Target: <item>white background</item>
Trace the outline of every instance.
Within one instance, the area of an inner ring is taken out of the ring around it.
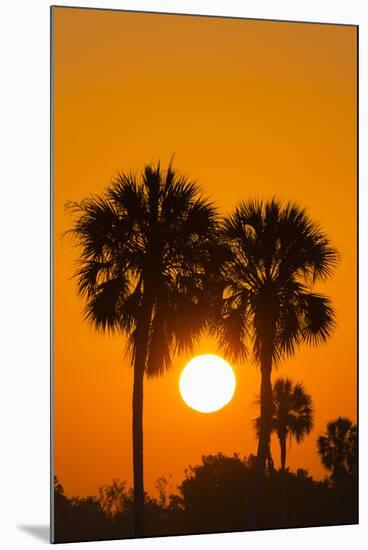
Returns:
[[[39,547],[46,545],[49,516],[49,150],[49,0],[9,0],[1,2],[0,15],[0,327],[0,546],[7,550]],[[251,2],[231,0],[101,1],[65,2],[61,0],[57,4],[221,15],[360,24],[360,118],[361,122],[360,209],[360,275],[362,283],[360,291],[360,525],[356,526],[171,538],[117,542],[88,543],[91,548],[181,548],[222,548],[230,544],[235,549],[249,547],[298,550],[328,546],[336,549],[363,548],[363,539],[368,540],[368,429],[366,400],[368,391],[367,356],[367,215],[367,71],[368,67],[367,48],[368,19],[364,0],[288,0],[259,0]],[[78,546],[71,543],[70,549]],[[341,223],[345,223],[341,212]]]

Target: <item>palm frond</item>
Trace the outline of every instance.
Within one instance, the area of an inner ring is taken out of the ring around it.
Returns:
[[[85,319],[101,331],[107,330],[112,332],[126,328],[122,322],[121,309],[125,296],[128,294],[130,286],[126,279],[122,276],[110,279],[97,286],[95,292],[90,294],[85,305]]]
[[[300,313],[301,311],[303,325],[301,330],[303,338],[308,344],[317,345],[326,341],[330,336],[336,325],[334,310],[332,306],[331,301],[328,297],[313,293],[300,293],[298,297],[299,301]]]

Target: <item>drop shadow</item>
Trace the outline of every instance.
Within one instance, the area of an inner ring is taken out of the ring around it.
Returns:
[[[50,543],[50,529],[48,525],[18,525],[17,528],[25,532],[46,543]]]

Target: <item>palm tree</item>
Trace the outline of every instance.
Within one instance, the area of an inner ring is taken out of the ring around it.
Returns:
[[[318,450],[322,463],[331,473],[331,478],[335,484],[339,484],[349,475],[356,473],[357,457],[357,426],[353,424],[351,420],[345,417],[339,417],[334,421],[327,423],[327,430],[325,435],[319,437],[317,442]]]
[[[280,448],[280,458],[282,478],[282,516],[283,526],[286,527],[288,522],[287,503],[286,451],[287,438],[295,438],[298,444],[302,442],[305,436],[311,432],[313,425],[313,414],[312,399],[310,395],[306,393],[302,383],[293,384],[291,380],[287,378],[280,378],[275,381],[272,390],[272,410],[271,433],[275,432],[279,440]],[[260,416],[255,420],[255,424],[258,434],[260,427]]]
[[[332,276],[338,257],[337,252],[321,228],[310,220],[305,210],[292,203],[283,206],[275,198],[269,202],[257,201],[242,202],[223,222],[223,237],[230,250],[230,256],[222,267],[222,274],[224,291],[220,314],[213,324],[213,330],[218,336],[223,352],[235,360],[245,359],[249,350],[254,361],[259,365],[261,373],[260,404],[260,426],[257,456],[255,493],[259,496],[272,426],[272,394],[271,375],[273,366],[294,353],[301,343],[317,345],[327,340],[334,326],[334,312],[329,298],[313,291],[313,285]]]
[[[146,166],[140,176],[120,173],[103,195],[89,197],[79,203],[69,203],[68,207],[76,217],[71,232],[75,237],[80,248],[79,262],[76,272],[78,291],[85,299],[85,319],[101,331],[122,332],[127,335],[131,362],[134,368],[133,397],[133,461],[134,495],[134,527],[136,536],[144,536],[143,430],[143,375],[154,377],[164,373],[171,365],[172,353],[191,349],[195,339],[204,328],[208,309],[205,304],[210,287],[209,276],[211,265],[216,263],[216,235],[217,225],[215,209],[208,200],[200,196],[198,186],[184,176],[178,175],[171,165],[164,172],[158,162],[157,166]]]
[[[272,390],[272,409],[271,432],[276,433],[279,440],[280,448],[280,456],[281,470],[284,472],[286,468],[286,448],[287,438],[295,438],[297,444],[301,443],[306,435],[310,434],[313,427],[313,414],[312,399],[310,395],[305,392],[302,382],[294,384],[289,378],[280,378],[275,381]],[[260,422],[260,417],[258,417],[255,422],[257,433],[259,432]]]
[[[331,479],[334,485],[337,505],[339,524],[342,521],[345,498],[344,494],[348,484],[355,479],[357,464],[357,426],[353,424],[351,420],[345,417],[339,417],[335,421],[328,422],[326,434],[319,437],[317,442],[318,454],[320,455],[322,463],[331,473]]]

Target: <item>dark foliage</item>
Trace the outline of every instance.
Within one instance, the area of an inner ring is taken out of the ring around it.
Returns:
[[[151,536],[238,531],[249,530],[249,515],[251,503],[251,489],[255,473],[255,456],[241,458],[239,455],[227,456],[220,454],[203,456],[201,464],[187,469],[183,480],[175,494],[167,494],[164,479],[158,485],[160,495],[158,500],[145,494],[145,536]],[[357,523],[357,480],[353,472],[346,476],[342,490],[327,478],[323,481],[315,481],[306,470],[299,469],[295,472],[268,471],[262,489],[260,528],[267,529],[284,527],[282,513],[283,484],[286,476],[289,514],[287,527],[301,527]],[[111,485],[102,487],[99,492],[99,497],[67,498],[59,482],[55,480],[55,532],[56,542],[133,538],[133,490],[127,490],[125,484],[114,479]]]

